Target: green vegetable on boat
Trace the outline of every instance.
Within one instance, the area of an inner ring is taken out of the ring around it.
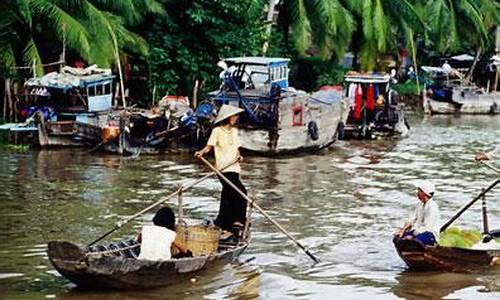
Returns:
[[[453,247],[469,249],[475,244],[481,241],[482,235],[480,231],[471,229],[466,229],[462,230],[456,227],[451,227],[446,230],[440,234],[440,237],[438,243],[440,246],[449,247]]]

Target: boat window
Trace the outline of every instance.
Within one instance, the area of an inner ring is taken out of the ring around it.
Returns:
[[[95,86],[96,92],[96,96],[98,95],[102,95],[103,93],[104,86],[102,85],[97,85]]]
[[[293,108],[292,109],[293,114],[292,117],[292,125],[295,126],[301,126],[303,125],[302,120],[303,114],[303,110],[302,106],[297,106]]]
[[[111,83],[108,83],[104,85],[104,94],[109,95],[107,94],[111,94]]]
[[[94,96],[96,95],[95,86],[90,86],[88,87],[87,88],[87,92],[88,96]]]

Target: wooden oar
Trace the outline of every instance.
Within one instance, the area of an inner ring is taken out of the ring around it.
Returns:
[[[115,227],[86,246],[91,246],[104,238],[115,231],[119,229],[132,220],[163,203],[182,192],[187,190],[191,188],[197,184],[203,181],[217,172],[213,171],[185,186],[181,186],[174,192],[169,195],[165,198],[158,201],[152,204],[125,220],[118,222]],[[235,161],[223,168],[224,170],[238,161]]]
[[[255,208],[275,226],[284,234],[291,240],[300,248],[316,263],[320,261],[313,254],[298,241],[278,223],[273,219],[258,205],[253,201],[236,186],[226,177],[222,173],[221,171],[216,168],[209,162],[201,156],[198,158],[201,160],[213,171],[223,180],[244,198],[248,202]]]
[[[500,179],[497,179],[484,190],[479,194],[475,197],[467,204],[462,208],[446,223],[441,227],[440,232],[443,232],[447,228],[464,212],[478,200],[480,199],[487,193],[492,189],[499,183],[500,183]]]
[[[480,163],[495,171],[496,173],[500,174],[500,169],[499,169],[495,167],[489,163],[485,161],[481,160],[479,160]]]

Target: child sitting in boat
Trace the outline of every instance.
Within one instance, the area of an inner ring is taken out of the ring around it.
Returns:
[[[421,181],[417,186],[417,197],[419,201],[409,219],[401,229],[396,233],[399,238],[408,239],[415,239],[426,245],[435,245],[439,237],[441,219],[440,221],[440,214],[438,206],[433,199],[435,189],[434,184],[428,181]]]
[[[167,260],[171,259],[171,247],[174,246],[185,256],[192,256],[191,251],[187,250],[185,246],[175,240],[176,236],[175,227],[175,216],[171,208],[167,207],[164,207],[158,210],[153,219],[153,225],[144,226],[139,234],[137,238],[141,245],[140,253],[138,259],[153,260]]]

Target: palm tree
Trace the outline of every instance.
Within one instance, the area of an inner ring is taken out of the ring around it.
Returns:
[[[493,0],[428,0],[427,5],[428,22],[430,29],[430,33],[436,49],[441,53],[457,50],[463,42],[468,41],[483,47],[484,47],[488,40],[488,30],[499,22],[499,4]]]
[[[319,55],[323,58],[341,58],[346,50],[349,46],[354,28],[354,21],[351,14],[342,4],[340,0],[284,0],[280,14],[280,18],[286,20],[284,30],[286,34],[291,28],[291,38],[296,48],[300,54],[303,54],[314,45],[319,49]]]
[[[414,32],[425,32],[425,25],[421,18],[410,1],[406,0],[394,1],[370,0],[344,0],[343,3],[349,10],[357,21],[354,37],[354,42],[352,46],[354,52],[360,52],[361,69],[366,70],[373,70],[378,56],[386,53],[390,50],[396,49],[398,41],[402,40],[408,42],[413,39]]]
[[[61,0],[7,0],[0,8],[0,66],[11,69],[16,63],[23,63],[29,65],[35,65],[37,74],[43,73],[42,59],[48,59],[42,53],[43,45],[48,43],[52,49],[45,52],[54,52],[53,48],[58,46],[62,48],[63,44],[90,63],[95,63],[105,67],[111,66],[115,60],[117,50],[137,52],[141,54],[147,54],[147,45],[141,37],[126,29],[141,22],[144,15],[149,13],[164,14],[163,6],[155,0],[117,0],[113,1],[95,0],[66,1]],[[23,55],[15,55],[19,52]]]
[[[453,52],[461,48],[472,46],[476,48],[476,56],[467,76],[465,80],[469,81],[473,73],[474,69],[483,49],[493,40],[487,33],[491,30],[500,22],[500,4],[494,0],[432,0],[427,2],[427,12],[429,16],[429,23],[431,30],[432,41],[435,41],[434,45],[438,52],[442,54]]]

